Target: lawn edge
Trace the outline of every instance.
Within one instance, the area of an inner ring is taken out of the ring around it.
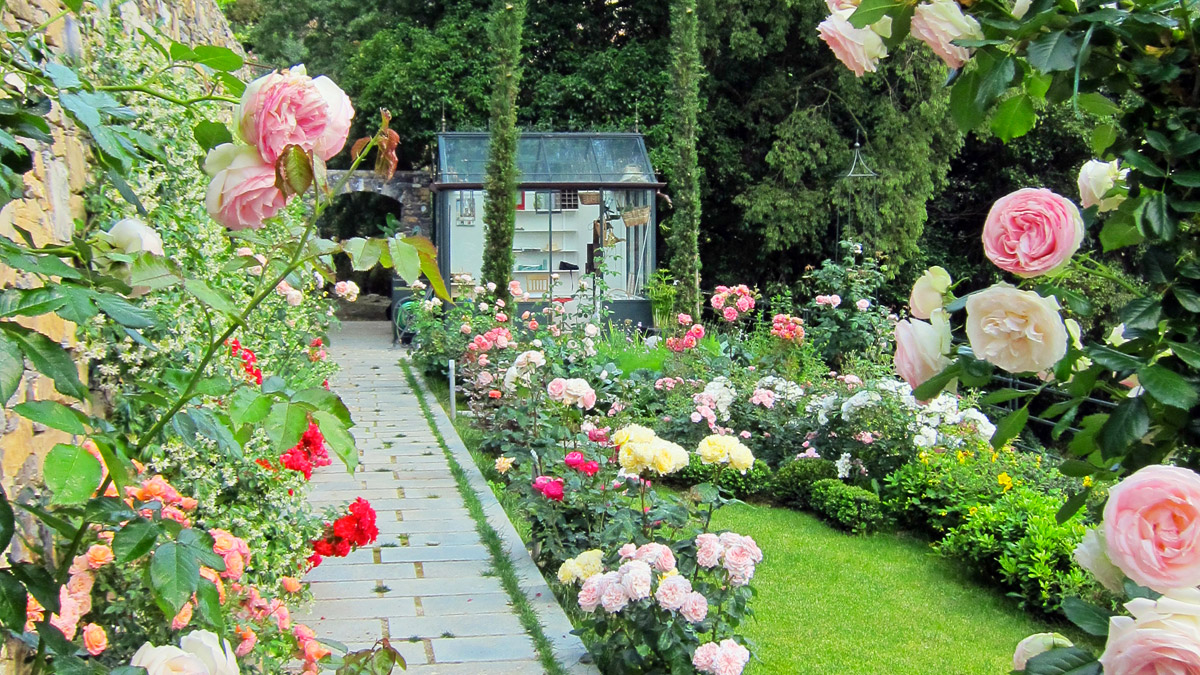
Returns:
[[[400,364],[410,385],[414,390],[423,414],[444,454],[484,544],[488,549],[503,586],[510,596],[519,618],[534,642],[543,665],[549,673],[568,673],[572,675],[599,675],[598,668],[583,661],[591,659],[579,636],[571,634],[573,627],[539,569],[527,553],[524,544],[441,405],[430,406],[428,399],[438,400],[422,378],[414,373],[407,359],[401,359]]]

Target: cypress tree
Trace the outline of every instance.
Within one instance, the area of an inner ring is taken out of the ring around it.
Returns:
[[[700,266],[698,239],[701,213],[697,143],[699,96],[699,82],[702,67],[699,55],[696,0],[672,0],[670,22],[671,27],[672,95],[677,106],[671,129],[673,170],[671,178],[671,188],[675,209],[670,221],[668,240],[670,271],[679,284],[675,304],[679,311],[699,316],[700,304],[699,276]]]
[[[489,37],[495,57],[493,69],[493,89],[490,102],[491,136],[485,183],[486,196],[483,218],[485,226],[485,244],[482,272],[483,279],[497,284],[499,293],[506,297],[508,284],[514,265],[513,243],[515,222],[515,200],[518,183],[517,154],[519,136],[516,127],[516,102],[521,76],[521,49],[523,26],[526,14],[526,0],[499,0],[489,27]]]

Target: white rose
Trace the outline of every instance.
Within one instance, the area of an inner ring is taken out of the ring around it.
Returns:
[[[592,338],[596,337],[599,333],[599,329],[595,324],[587,323],[584,328],[584,333],[587,337]]]
[[[952,280],[948,272],[940,266],[932,266],[915,283],[911,291],[909,303],[912,316],[921,319],[929,319],[933,310],[944,307],[944,296],[949,290]]]
[[[173,646],[166,646],[156,647],[147,642],[137,650],[131,660],[130,666],[145,668],[149,675],[209,675],[206,665],[197,657]]]
[[[567,380],[566,385],[565,394],[572,402],[580,399],[588,392],[592,390],[586,380],[579,378],[574,378]]]
[[[137,218],[125,218],[118,222],[109,230],[108,235],[113,245],[130,255],[142,252],[148,252],[158,256],[164,256],[162,240],[158,233]]]
[[[983,359],[1011,373],[1038,372],[1052,368],[1066,353],[1068,341],[1067,329],[1060,315],[1057,302],[1031,291],[1023,291],[1002,282],[970,296],[966,303],[966,331],[970,345],[976,357]]]
[[[1057,647],[1068,647],[1073,646],[1072,642],[1064,636],[1057,633],[1038,633],[1029,636],[1017,644],[1013,658],[1013,670],[1023,670],[1028,660],[1033,657]]]
[[[206,665],[208,675],[239,675],[240,671],[233,650],[228,642],[210,631],[203,630],[190,633],[181,638],[180,645],[183,650],[195,656]]]
[[[1105,538],[1101,528],[1090,528],[1085,534],[1082,540],[1073,552],[1073,558],[1078,565],[1092,574],[1104,587],[1117,594],[1124,594],[1123,583],[1125,576],[1108,558]]]
[[[1106,198],[1105,195],[1117,185],[1118,181],[1123,182],[1128,171],[1120,169],[1118,161],[1106,162],[1098,160],[1091,160],[1084,164],[1079,173],[1077,182],[1080,195],[1080,201],[1083,208],[1088,208],[1094,205],[1099,205],[1098,211],[1102,213],[1116,209],[1127,197],[1123,194],[1117,194]]]

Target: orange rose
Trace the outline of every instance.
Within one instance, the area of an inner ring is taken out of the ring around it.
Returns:
[[[306,641],[303,646],[304,657],[306,661],[318,661],[331,654],[330,650],[322,646],[316,639]]]
[[[107,636],[104,628],[94,623],[89,623],[83,627],[83,637],[84,647],[90,655],[96,656],[105,651],[108,645]]]
[[[293,577],[285,576],[280,580],[285,591],[289,593],[295,593],[301,590],[302,586],[301,582]]]
[[[192,617],[193,609],[191,602],[186,602],[176,616],[172,620],[170,629],[178,631],[188,625]]]
[[[114,561],[114,555],[112,550],[109,546],[97,544],[89,548],[86,554],[88,567],[92,569],[98,569]]]

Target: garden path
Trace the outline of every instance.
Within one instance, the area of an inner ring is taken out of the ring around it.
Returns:
[[[329,558],[306,576],[316,601],[309,615],[293,618],[312,627],[319,636],[342,642],[352,649],[367,648],[386,635],[409,663],[407,672],[446,675],[528,673],[543,672],[532,643],[514,612],[498,578],[490,573],[492,562],[449,472],[446,458],[420,410],[416,396],[398,364],[402,352],[391,348],[390,324],[382,322],[350,322],[332,337],[331,355],[342,368],[331,384],[349,408],[357,425],[352,430],[359,449],[359,468],[353,477],[330,468],[313,474],[310,501],[319,508],[342,505],[362,495],[376,508],[380,534],[376,545],[342,558]]]

